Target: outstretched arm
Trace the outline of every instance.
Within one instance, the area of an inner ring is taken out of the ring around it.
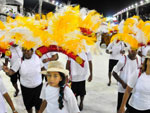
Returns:
[[[58,54],[55,54],[54,56],[53,54],[51,58],[47,58],[42,60],[43,63],[46,63],[50,61],[54,61],[58,60],[59,57]]]
[[[14,74],[16,73],[11,69],[10,69],[6,66],[4,64],[3,69],[3,71],[9,76],[13,75]]]

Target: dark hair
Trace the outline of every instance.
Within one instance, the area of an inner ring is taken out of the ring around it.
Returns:
[[[65,75],[63,73],[59,72],[60,75],[62,79],[63,80],[59,82],[59,86],[60,88],[59,93],[59,97],[58,101],[59,105],[59,109],[61,109],[65,106],[63,104],[64,94],[64,90],[66,79]]]
[[[146,72],[147,66],[147,62],[148,58],[146,58],[142,66],[142,72]]]

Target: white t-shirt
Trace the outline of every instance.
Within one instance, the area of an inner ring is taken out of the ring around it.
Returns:
[[[41,93],[40,98],[47,101],[46,113],[76,113],[80,112],[78,107],[76,99],[72,91],[69,87],[66,86],[64,90],[64,97],[63,104],[64,106],[61,111],[59,108],[59,104],[58,102],[59,94],[59,90],[61,89],[54,87],[53,87],[49,85],[48,86],[46,82],[43,86]]]
[[[150,51],[150,45],[149,45],[145,47],[143,51],[143,55],[146,56],[148,51],[149,49]]]
[[[43,64],[41,60],[37,55],[33,54],[31,58],[30,59],[26,59],[21,62],[21,60],[17,62],[13,65],[12,70],[14,70],[16,73],[19,69],[20,79],[21,86],[22,85],[25,87],[30,88],[34,88],[38,86],[42,83],[41,69],[43,66]]]
[[[123,55],[122,57],[114,68],[113,71],[117,73],[124,82],[127,83],[131,76],[133,72],[138,70],[139,64],[139,60],[138,63],[136,59],[134,60],[129,59],[128,55],[127,57],[126,55],[126,65],[125,62],[125,58]],[[120,82],[118,82],[118,92],[123,93],[125,92],[125,90],[122,86]],[[122,71],[121,70],[124,65],[124,67]]]
[[[71,75],[73,83],[74,82],[82,81],[86,80],[89,75],[89,62],[87,62],[92,60],[92,57],[90,52],[89,52],[87,53],[83,52],[78,55],[85,61],[84,63],[84,67],[82,67],[71,58],[67,59],[71,61],[70,67],[71,71]]]
[[[132,88],[134,88],[133,91],[132,95],[129,101],[129,105],[130,105],[134,108],[138,110],[146,110],[150,109],[150,75],[146,75],[146,73],[142,73],[140,77],[138,79],[137,74],[133,74],[136,76],[134,76],[129,80],[128,85]]]
[[[117,42],[110,43],[107,48],[107,50],[111,51],[112,53],[111,55],[110,53],[110,58],[109,59],[119,60],[121,58],[122,54],[120,52],[121,50],[125,50],[125,46],[123,42],[119,41],[121,42],[115,43]]]
[[[50,58],[57,53],[53,52],[49,52],[45,54],[41,57],[42,62],[44,59]],[[45,62],[47,63],[43,63],[46,70],[47,68],[48,70],[48,66],[49,62]]]
[[[10,49],[11,53],[10,64],[10,66],[14,66],[13,65],[16,61],[17,60],[22,58],[23,54],[21,48],[19,46],[15,47],[12,47],[12,45]],[[6,55],[6,57],[7,57],[7,56]]]
[[[6,93],[7,93],[7,91],[2,81],[1,76],[0,79],[0,113],[6,113],[7,112],[5,104],[3,95]]]

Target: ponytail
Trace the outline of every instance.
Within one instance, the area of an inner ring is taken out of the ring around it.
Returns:
[[[60,88],[59,93],[59,97],[58,101],[59,105],[59,109],[63,110],[61,109],[65,106],[63,105],[64,93],[64,88],[66,79],[64,74],[59,72],[60,76],[62,77],[62,81],[60,81],[59,86]]]

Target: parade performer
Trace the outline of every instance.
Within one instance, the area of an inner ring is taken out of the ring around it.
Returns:
[[[34,53],[33,49],[30,49],[28,50],[24,48],[23,51],[23,56],[22,61],[20,60],[16,61],[14,67],[13,65],[13,69],[9,69],[7,66],[3,66],[3,69],[6,74],[10,76],[11,76],[18,71],[19,71],[20,76],[20,80],[21,88],[23,99],[24,104],[28,113],[32,113],[32,107],[35,107],[36,113],[39,111],[42,100],[39,98],[40,96],[41,91],[42,87],[42,80],[41,69],[44,70],[44,67],[42,62],[40,58],[36,55]]]
[[[17,60],[21,60],[22,58],[22,52],[21,48],[17,45],[16,44],[12,44],[9,50],[10,50],[11,54],[11,57],[6,56],[5,59],[5,64],[7,67],[8,64],[9,59],[10,61],[10,67],[14,67],[13,66]],[[10,76],[12,84],[16,91],[15,90],[14,97],[16,97],[18,95],[19,91],[19,89],[17,83],[19,76],[19,72],[16,72],[14,75]]]
[[[113,69],[113,72],[112,73],[114,77],[118,82],[118,96],[117,107],[117,111],[119,110],[122,100],[124,92],[125,92],[125,89],[127,85],[127,83],[129,79],[132,74],[132,72],[137,71],[135,70],[139,69],[140,65],[140,61],[136,55],[137,55],[137,53],[138,45],[139,45],[137,40],[131,35],[122,33],[120,33],[115,35],[114,35],[111,40],[111,41],[119,39],[120,40],[125,41],[123,42],[127,43],[129,49],[128,51],[128,55],[126,56],[127,55],[122,56],[116,65]]]
[[[69,87],[67,86],[66,85],[66,76],[68,76],[69,72],[68,70],[64,69],[64,67],[61,62],[57,61],[51,61],[48,66],[48,69],[46,71],[42,71],[42,73],[46,75],[48,82],[47,82],[44,84],[42,89],[40,98],[43,100],[42,103],[39,113],[43,113],[43,112],[46,107],[46,113],[78,113],[80,112],[78,106],[77,107],[77,102],[75,97],[73,93]]]
[[[129,80],[128,81],[127,85],[123,98],[121,106],[118,112],[119,113],[124,113],[125,109],[126,108],[124,108],[127,102],[127,101],[129,98],[130,93],[132,92],[132,95],[129,101],[129,105],[128,109],[129,113],[149,113],[150,111],[150,99],[149,101],[150,95],[150,90],[149,86],[150,82],[150,49],[147,53],[142,69],[142,73],[139,77],[139,71],[135,71],[134,74],[133,72]],[[133,93],[132,91],[133,89]]]
[[[4,85],[1,77],[0,78],[0,113],[6,113],[7,112],[4,100],[5,97],[5,99],[11,108],[13,113],[17,113],[17,112],[11,99]],[[0,70],[2,70],[2,66],[0,63]],[[2,54],[1,52],[0,55]]]
[[[7,91],[3,83],[1,77],[0,80],[0,113],[6,113],[7,111],[5,106],[4,97],[5,99],[11,108],[13,113],[17,113],[17,112],[11,99],[8,93],[7,92]]]
[[[88,81],[91,82],[93,78],[92,65],[92,57],[90,52],[87,53],[83,52],[78,55],[85,61],[84,63],[84,67],[82,67],[73,60],[70,58],[69,57],[66,65],[66,67],[70,72],[70,76],[72,84],[71,83],[71,88],[73,91],[76,97],[77,99],[79,95],[80,97],[80,103],[79,108],[82,112],[83,108],[83,104],[84,98],[86,94],[86,81],[88,76]]]
[[[125,45],[122,41],[118,40],[115,41],[109,44],[106,50],[106,53],[109,54],[110,54],[109,61],[109,68],[108,75],[109,81],[107,85],[110,86],[111,84],[111,77],[112,71],[114,67],[117,63],[118,61],[121,57],[122,56],[124,55],[125,51]]]

